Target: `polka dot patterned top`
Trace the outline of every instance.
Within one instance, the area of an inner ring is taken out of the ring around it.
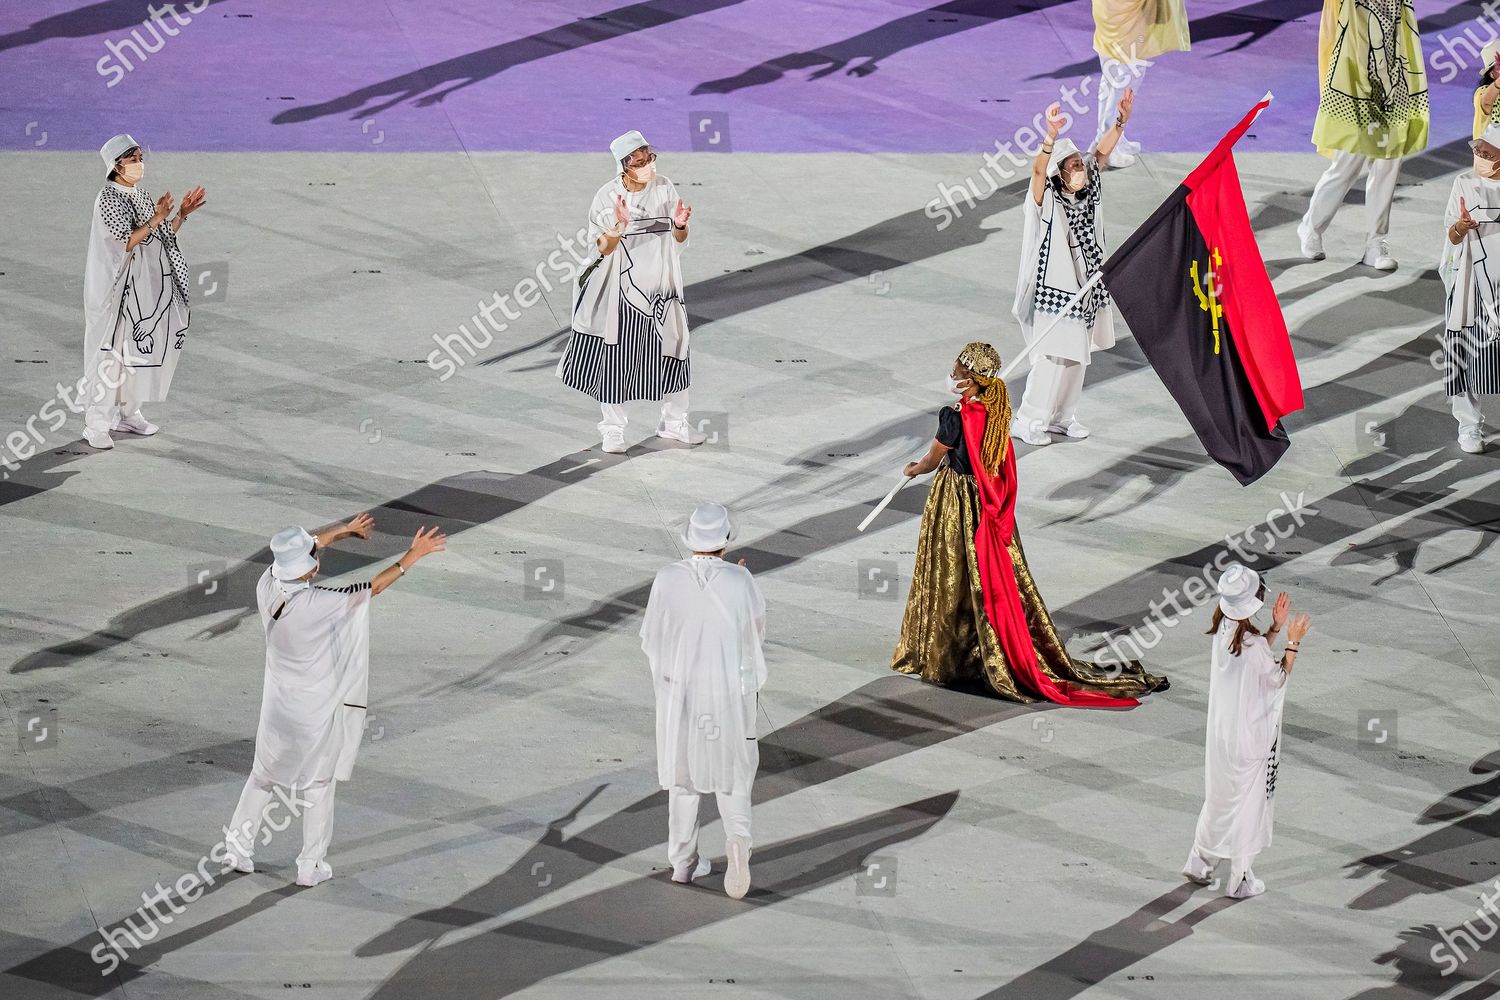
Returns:
[[[133,231],[146,225],[155,212],[155,200],[149,192],[139,187],[129,188],[111,182],[106,184],[101,193],[98,204],[104,222],[111,236],[123,243],[127,243]],[[188,304],[189,271],[177,243],[176,235],[169,220],[157,226],[147,240],[159,239],[166,249],[171,265],[175,293],[184,305]]]

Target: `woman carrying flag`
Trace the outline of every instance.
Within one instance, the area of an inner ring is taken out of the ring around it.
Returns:
[[[1100,666],[1069,657],[1032,577],[1015,527],[1016,463],[1008,442],[1011,408],[998,354],[990,344],[973,341],[960,353],[949,378],[949,389],[959,399],[939,412],[937,435],[926,457],[905,467],[908,478],[936,471],[922,519],[911,589],[891,668],[946,687],[982,684],[1001,697],[1019,702],[1046,701],[1083,707],[1130,707],[1137,696],[1168,687],[1167,679],[1145,673],[1137,662]]]

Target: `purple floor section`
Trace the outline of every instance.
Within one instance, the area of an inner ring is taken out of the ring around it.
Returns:
[[[129,130],[158,150],[449,151],[466,150],[601,151],[619,131],[638,126],[661,148],[754,151],[958,152],[983,150],[1011,137],[1066,86],[1096,72],[1090,6],[1083,0],[959,0],[938,4],[909,0],[658,0],[614,6],[599,0],[497,3],[492,0],[316,0],[204,0],[176,5],[163,34],[142,26],[155,0],[111,0],[85,5],[58,0],[29,0],[0,7],[0,149],[94,149],[114,131]],[[1154,151],[1203,151],[1268,88],[1278,101],[1241,147],[1253,151],[1306,151],[1316,100],[1316,39],[1320,0],[1188,0],[1194,48],[1162,56],[1146,75],[1131,132]],[[1419,4],[1434,107],[1433,145],[1467,137],[1472,118],[1473,62],[1463,31],[1482,42],[1491,36],[1476,3],[1445,5]]]

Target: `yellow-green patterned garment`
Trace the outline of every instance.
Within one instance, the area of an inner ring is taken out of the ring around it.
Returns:
[[[1324,156],[1339,151],[1381,159],[1392,159],[1412,155],[1427,147],[1430,116],[1427,85],[1416,16],[1410,0],[1325,0],[1319,39],[1320,102],[1312,139]]]
[[[1020,690],[986,614],[974,541],[981,506],[973,478],[943,466],[937,471],[923,513],[909,598],[891,667],[896,671],[920,676],[924,681],[950,687],[983,686],[1000,697],[1024,703],[1039,699]],[[1067,681],[1118,697],[1136,697],[1169,686],[1165,678],[1146,673],[1137,662],[1105,666],[1078,660],[1068,654],[1029,570],[1017,531],[1008,549],[1040,669],[1057,682]]]

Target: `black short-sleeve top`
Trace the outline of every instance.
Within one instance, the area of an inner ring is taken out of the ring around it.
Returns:
[[[936,441],[950,449],[946,456],[946,461],[953,471],[966,475],[973,475],[973,468],[967,450],[960,412],[951,406],[945,406],[939,411]]]

